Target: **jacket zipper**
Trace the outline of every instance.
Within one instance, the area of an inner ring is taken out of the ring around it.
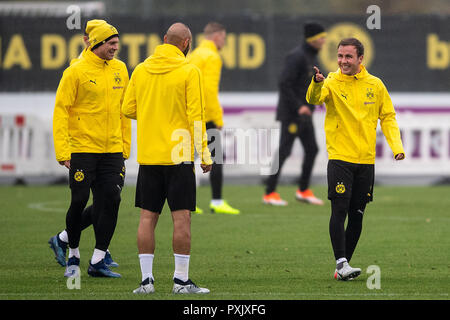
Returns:
[[[358,136],[357,134],[359,151],[358,154],[358,164],[362,163],[361,162],[361,114],[360,110],[361,110],[358,93],[358,80],[359,79],[355,78],[353,80],[353,92],[355,99],[355,104],[357,109],[358,123]]]
[[[105,145],[105,153],[107,153],[108,149],[108,144],[109,120],[109,108],[108,97],[109,93],[108,91],[109,85],[108,78],[106,70],[107,64],[108,63],[104,62],[103,69],[104,77],[106,81],[105,82],[106,86],[105,89],[105,93],[106,113],[106,129],[105,136],[106,140]]]

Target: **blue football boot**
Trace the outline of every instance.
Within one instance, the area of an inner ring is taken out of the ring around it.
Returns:
[[[57,234],[49,239],[48,243],[49,243],[50,247],[53,251],[55,256],[55,258],[60,265],[64,267],[66,266],[66,257],[68,244],[59,239],[59,234]]]
[[[105,265],[110,268],[113,267],[117,267],[120,265],[114,261],[113,260],[111,255],[109,251],[106,251],[106,253],[104,259]]]
[[[122,276],[118,273],[112,272],[105,263],[103,258],[102,260],[95,264],[91,264],[90,260],[89,263],[88,274],[93,277],[104,277],[115,278],[119,278]]]

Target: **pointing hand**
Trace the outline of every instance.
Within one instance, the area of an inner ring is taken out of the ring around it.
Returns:
[[[315,74],[315,82],[320,82],[324,81],[325,77],[324,76],[316,66],[312,67],[314,68]]]

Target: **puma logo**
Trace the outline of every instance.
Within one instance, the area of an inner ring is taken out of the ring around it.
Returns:
[[[341,92],[341,96],[345,98],[347,101],[347,95],[345,95],[342,93]]]
[[[90,82],[94,83],[96,86],[96,80],[90,80]]]

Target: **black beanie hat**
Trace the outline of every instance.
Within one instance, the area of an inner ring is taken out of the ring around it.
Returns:
[[[324,27],[318,23],[312,22],[310,23],[306,23],[304,26],[304,35],[306,41],[307,39],[317,35],[325,31]]]

